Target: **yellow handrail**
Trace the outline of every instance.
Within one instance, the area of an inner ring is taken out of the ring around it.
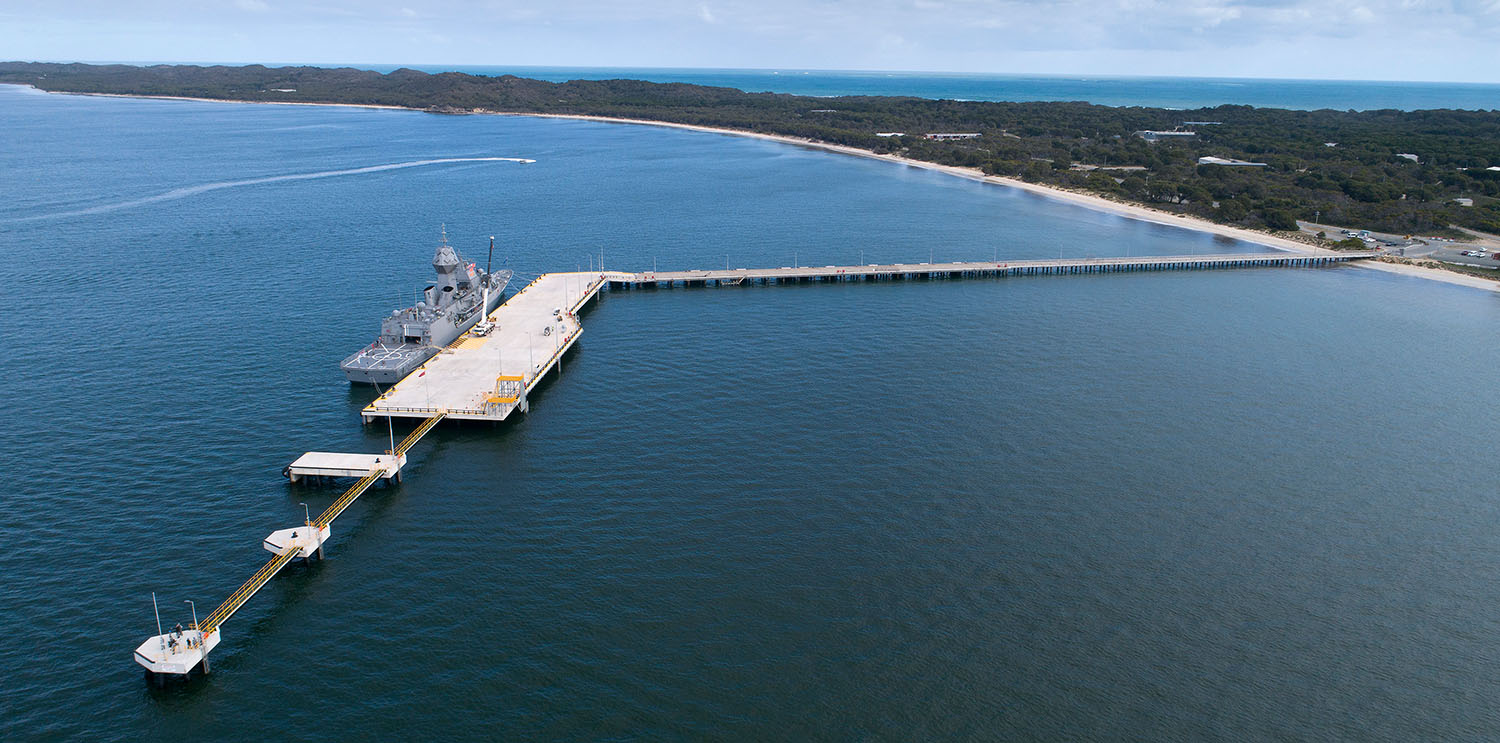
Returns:
[[[277,554],[256,572],[198,625],[201,632],[207,634],[216,631],[219,626],[226,621],[300,551],[297,547],[288,545],[283,552]],[[349,488],[336,500],[311,524],[310,528],[320,530],[327,527],[336,517],[387,471],[385,467],[377,467]],[[403,455],[443,418],[444,414],[440,413],[427,419],[403,441],[397,451],[397,455]]]
[[[435,426],[444,416],[443,412],[426,419],[402,441],[395,452],[398,456],[402,456]]]
[[[285,551],[275,556],[259,570],[206,618],[201,625],[201,631],[205,634],[213,632],[245,603],[298,552],[297,548],[289,546]]]
[[[380,467],[364,477],[353,485],[327,508],[313,523],[314,528],[320,529],[327,526],[360,495],[366,490],[386,471]]]

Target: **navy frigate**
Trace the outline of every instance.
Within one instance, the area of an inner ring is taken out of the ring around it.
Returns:
[[[412,307],[396,310],[382,322],[380,334],[373,343],[345,359],[340,366],[350,382],[383,385],[393,385],[421,365],[490,313],[503,300],[503,292],[513,275],[511,270],[490,271],[488,262],[483,272],[477,272],[475,264],[464,261],[448,244],[445,233],[432,261],[438,280],[423,290],[423,297]],[[490,260],[493,256],[493,236],[490,245]]]

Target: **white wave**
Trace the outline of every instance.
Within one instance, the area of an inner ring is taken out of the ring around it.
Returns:
[[[149,197],[74,210],[0,220],[4,222],[19,222],[96,214],[130,208],[159,202],[179,199],[217,190],[286,181],[307,180],[361,174],[432,165],[478,162],[501,162],[534,163],[533,159],[497,157],[471,157],[467,158],[446,158],[411,161],[347,169],[272,176],[241,180],[212,183],[175,189]]]

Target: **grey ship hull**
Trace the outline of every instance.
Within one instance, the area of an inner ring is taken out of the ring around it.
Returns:
[[[500,305],[504,299],[504,290],[509,282],[509,271],[501,273],[504,277],[482,312],[474,311],[456,326],[444,320],[427,326],[431,334],[429,343],[393,343],[377,341],[346,358],[340,365],[350,383],[391,386],[414,371]]]
[[[345,359],[341,367],[350,383],[386,386],[394,385],[439,352],[440,348],[407,343],[392,346],[376,343]]]

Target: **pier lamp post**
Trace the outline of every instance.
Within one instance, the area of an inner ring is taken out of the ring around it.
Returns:
[[[308,526],[311,526],[310,515],[307,504],[299,502],[304,508],[305,522]]]
[[[196,608],[195,603],[191,600],[185,600],[185,603],[189,603],[192,610],[193,624],[194,629],[200,631],[200,642],[202,637],[201,627],[200,626],[196,614]]]
[[[159,614],[159,609],[156,597],[155,592],[152,592],[153,611],[155,615],[158,632],[158,638],[160,641],[161,650],[164,656],[167,650],[166,637],[161,628],[161,622]]]

